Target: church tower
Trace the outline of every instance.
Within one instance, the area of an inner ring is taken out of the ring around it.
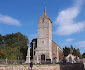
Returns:
[[[38,20],[38,27],[37,40],[37,46],[36,50],[37,62],[42,63],[43,62],[47,62],[45,61],[50,60],[52,63],[52,24],[51,20],[47,17],[46,8],[45,9],[43,13],[39,19]]]

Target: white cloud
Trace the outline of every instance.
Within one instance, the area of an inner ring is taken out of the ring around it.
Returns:
[[[9,16],[5,16],[1,14],[0,15],[0,23],[9,24],[10,25],[14,25],[18,26],[21,25],[19,21],[18,20],[13,18]]]
[[[85,22],[77,22],[77,24],[74,20],[74,18],[75,18],[79,15],[80,11],[81,3],[82,5],[83,0],[76,0],[76,2],[74,6],[70,8],[68,8],[64,10],[63,9],[60,13],[59,11],[59,14],[55,21],[55,24],[59,25],[58,26],[57,30],[54,32],[55,34],[64,35],[69,35],[74,33],[79,32],[83,30],[85,26]]]
[[[74,44],[77,45],[79,47],[85,47],[85,41],[81,41]]]
[[[65,40],[67,41],[65,42],[71,42],[75,39],[70,38]]]
[[[66,41],[61,44],[63,45],[71,45],[73,40],[74,40],[76,39],[69,38],[65,40]]]

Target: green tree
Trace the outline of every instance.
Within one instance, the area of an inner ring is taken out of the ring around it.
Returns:
[[[79,48],[76,48],[78,49],[73,48],[74,55],[79,57],[82,58]]]
[[[63,50],[64,56],[68,56],[68,55],[70,52],[70,48],[65,46],[65,48],[63,48]]]
[[[28,38],[26,38],[28,37],[24,35],[19,32],[16,33],[8,34],[4,36],[1,36],[0,34],[0,41],[1,43],[3,39],[4,40],[2,44],[0,44],[2,46],[0,47],[1,53],[0,54],[4,53],[6,53],[2,55],[6,55],[4,57],[9,59],[13,58],[11,59],[17,59],[19,57],[21,59],[25,59],[27,54],[27,50],[29,42]],[[2,56],[0,57],[4,59]]]
[[[71,52],[69,51],[73,50],[73,53],[72,54],[76,56],[79,56],[81,58],[83,57],[81,56],[79,48],[77,49],[75,49],[71,44],[71,47],[70,48],[65,46],[65,48],[63,48],[64,57],[65,56],[66,56]]]
[[[72,45],[71,44],[71,48],[69,49],[73,50],[74,49]]]
[[[5,57],[6,54],[0,50],[0,59],[4,59],[3,58],[5,59],[6,55]]]
[[[30,50],[31,60],[33,57],[33,42],[35,42],[35,45],[34,50],[37,46],[37,38],[36,38],[32,40],[30,44]]]
[[[82,56],[82,58],[85,58],[85,53],[83,53]]]

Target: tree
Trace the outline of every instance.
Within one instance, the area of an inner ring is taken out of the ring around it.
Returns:
[[[31,46],[30,50],[32,51],[30,51],[31,59],[33,58],[33,42],[35,42],[35,45],[34,50],[37,46],[37,38],[36,38],[32,40],[30,44],[30,48]]]
[[[70,52],[70,48],[65,46],[65,48],[63,48],[63,50],[64,56],[68,56],[68,55]]]
[[[82,58],[82,56],[81,56],[79,48],[75,49],[74,47],[73,49],[74,55],[79,57]]]
[[[27,54],[27,50],[29,41],[27,37],[27,36],[24,35],[19,32],[16,33],[8,34],[4,36],[1,36],[0,34],[1,39],[0,37],[2,43],[2,40],[4,40],[2,44],[0,44],[2,46],[0,47],[1,53],[0,54],[3,53],[5,53],[5,58],[12,59],[10,58],[15,59],[17,59],[19,57],[21,59],[25,59]],[[0,57],[4,59],[2,56]]]
[[[73,50],[74,49],[72,45],[71,44],[71,48],[69,49]]]
[[[70,48],[65,46],[65,48],[63,48],[63,50],[64,56],[68,56],[66,55],[70,54],[70,51],[73,50],[73,53],[72,54],[76,56],[79,56],[81,59],[81,56],[79,48],[77,49],[75,49],[71,44],[71,47]]]
[[[0,59],[4,59],[3,58],[5,59],[6,55],[5,57],[6,54],[0,50]]]
[[[82,58],[85,58],[85,53],[83,53],[82,56]]]

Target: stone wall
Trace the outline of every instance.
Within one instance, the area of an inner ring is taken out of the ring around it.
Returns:
[[[63,55],[63,53],[61,49],[56,43],[52,41],[52,58],[56,58],[54,57],[58,58],[59,62],[58,60],[59,63],[61,59],[62,59]],[[58,48],[58,49],[57,50],[57,48]]]
[[[84,70],[84,66],[83,63],[77,63],[71,64],[68,63],[64,64],[60,64],[60,70]]]
[[[0,65],[0,70],[30,70],[30,67],[27,65]],[[32,70],[60,70],[60,66],[58,65],[34,65]]]
[[[32,70],[84,70],[84,68],[83,64],[59,64],[61,65],[57,64],[53,65],[54,64],[50,65],[51,64],[47,65],[34,65]],[[30,69],[29,65],[0,65],[0,70],[30,70]]]

